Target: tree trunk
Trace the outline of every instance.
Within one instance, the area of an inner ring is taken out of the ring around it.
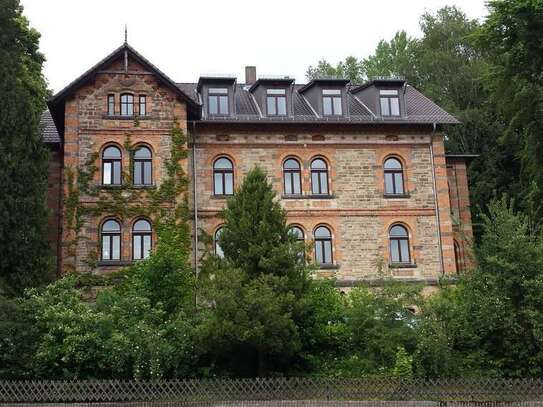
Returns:
[[[265,354],[263,350],[259,350],[257,351],[258,357],[258,376],[260,377],[264,377],[266,374],[266,365]]]

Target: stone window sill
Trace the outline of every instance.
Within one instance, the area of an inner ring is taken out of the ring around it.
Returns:
[[[385,194],[387,193],[383,194],[383,198],[388,199],[404,199],[409,198],[411,197],[409,193],[403,194]]]
[[[390,263],[389,266],[389,268],[394,269],[408,269],[417,268],[417,264],[415,263]]]
[[[337,197],[334,195],[323,195],[311,194],[307,195],[297,194],[282,194],[281,198],[284,199],[334,199]]]
[[[225,200],[234,195],[232,194],[218,195],[212,194],[211,197],[211,199]]]
[[[338,270],[340,267],[340,265],[338,264],[319,264],[318,267],[319,270]]]
[[[152,120],[157,118],[156,116],[146,115],[142,116],[136,115],[111,115],[105,114],[101,117],[106,120]]]
[[[128,266],[133,264],[133,262],[132,261],[118,260],[102,260],[97,263],[98,266],[103,267],[111,267]]]
[[[114,184],[108,185],[99,184],[98,186],[100,189],[107,190],[128,189],[157,189],[157,185],[153,184],[148,185],[144,185],[122,184],[118,185]]]

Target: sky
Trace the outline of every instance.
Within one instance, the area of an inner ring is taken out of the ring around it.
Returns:
[[[406,30],[411,36],[420,37],[419,18],[425,12],[433,12],[446,5],[456,5],[471,18],[483,19],[486,14],[485,0],[275,0],[269,1],[248,0],[20,0],[31,25],[41,33],[40,47],[46,58],[45,75],[52,90],[56,93],[123,43],[125,23],[128,28],[128,43],[176,82],[196,82],[199,76],[205,74],[235,74],[240,82],[244,82],[244,67],[251,64],[257,66],[257,75],[287,75],[295,78],[297,83],[304,83],[306,69],[323,58],[334,64],[350,55],[360,58],[371,55],[380,39],[390,40],[397,30]]]

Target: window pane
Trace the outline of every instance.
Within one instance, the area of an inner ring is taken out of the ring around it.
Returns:
[[[395,116],[399,116],[400,115],[399,100],[398,98],[390,98],[390,101],[391,115]]]
[[[102,259],[105,260],[109,260],[111,255],[109,251],[110,245],[110,236],[105,235],[103,236],[102,237]]]
[[[209,88],[209,93],[212,94],[226,94],[228,93],[228,89],[226,88]]]
[[[133,115],[133,104],[131,100],[127,106],[127,115]]]
[[[328,186],[327,177],[327,173],[323,172],[321,172],[320,175],[320,189],[321,187],[320,193],[323,194],[327,194],[328,192]]]
[[[111,259],[114,260],[119,260],[120,258],[120,237],[119,235],[115,235],[111,237],[112,241],[112,248]]]
[[[107,232],[119,232],[120,230],[120,226],[118,222],[110,219],[105,222],[104,223],[102,226],[102,231]]]
[[[219,158],[219,159],[215,161],[214,166],[215,169],[232,169],[233,167],[231,161],[225,158]]]
[[[144,162],[143,167],[144,165],[144,178],[143,183],[146,185],[151,185],[152,183],[152,163],[150,162]]]
[[[394,194],[393,179],[394,174],[389,173],[385,173],[385,193],[390,194]]]
[[[141,255],[141,235],[134,235],[133,238],[133,256],[135,260],[138,260],[142,258]]]
[[[381,114],[383,116],[390,116],[389,104],[388,103],[388,98],[380,98]]]
[[[150,149],[144,146],[141,146],[136,150],[134,154],[134,158],[151,158],[152,156]]]
[[[140,96],[140,100],[139,109],[140,110],[139,114],[142,115],[146,115],[146,97],[144,96]]]
[[[324,263],[323,254],[323,246],[322,241],[317,241],[315,245],[315,259],[317,264],[321,264]]]
[[[315,237],[327,237],[327,238],[331,237],[331,233],[330,233],[329,229],[323,226],[321,226],[317,228],[314,233]]]
[[[332,101],[330,97],[327,97],[323,98],[323,114],[326,115],[331,115],[332,113]]]
[[[402,262],[410,262],[409,255],[408,241],[404,239],[400,241],[401,259]]]
[[[209,99],[209,113],[213,115],[219,114],[218,113],[218,97],[216,96],[210,96]]]
[[[300,173],[294,173],[292,174],[294,187],[293,193],[296,194],[301,194],[301,190]]]
[[[395,180],[395,185],[396,191],[394,191],[398,194],[402,194],[404,193],[403,186],[403,175],[400,173],[396,173],[394,174]]]
[[[116,147],[112,146],[110,146],[106,148],[103,153],[103,158],[106,159],[112,159],[121,158],[121,154],[120,150]]]
[[[400,261],[399,252],[399,244],[398,240],[391,239],[391,260],[393,263],[397,263]]]
[[[398,90],[380,90],[380,94],[383,95],[396,95],[398,94]]]
[[[214,174],[214,181],[215,185],[214,187],[214,191],[216,195],[223,195],[224,193],[222,186],[222,174]]]
[[[320,159],[316,158],[318,159],[313,160],[311,164],[311,168],[314,169],[326,169],[327,167],[327,166],[324,160]]]
[[[225,179],[225,194],[229,195],[233,194],[233,174],[231,173],[226,173],[225,175],[224,173]]]
[[[337,115],[342,115],[342,109],[341,98],[335,97],[334,99],[333,97],[334,110],[334,114]]]
[[[151,249],[151,237],[150,235],[147,235],[143,236],[143,258],[145,258],[149,257]]]
[[[311,176],[312,184],[312,193],[317,194],[321,193],[320,192],[318,184],[319,176],[319,174],[315,172],[312,172]]]
[[[285,173],[284,176],[285,194],[293,194],[291,181],[292,179],[292,174],[290,173]]]
[[[286,98],[284,97],[278,97],[277,100],[277,107],[278,111],[277,114],[280,115],[286,115]]]
[[[273,97],[267,97],[267,109],[268,115],[275,115],[277,114],[275,106],[275,98]]]
[[[385,169],[401,169],[402,167],[400,161],[394,158],[390,158],[386,160],[384,166]]]
[[[228,96],[220,96],[219,99],[219,110],[220,114],[225,115],[229,114],[228,113]]]
[[[285,95],[285,89],[268,89],[267,92],[267,94],[280,95]]]
[[[407,231],[403,226],[399,225],[394,225],[390,230],[390,236],[405,237],[409,236],[408,235]]]
[[[142,175],[142,167],[143,163],[141,162],[136,161],[134,164],[134,182],[136,185],[140,185],[143,183],[142,180],[141,173]]]
[[[120,161],[117,161],[113,162],[113,184],[119,185],[120,183],[121,185],[121,163]]]
[[[300,165],[297,160],[293,159],[289,159],[285,161],[284,166],[285,169],[299,169],[300,167]]]
[[[133,227],[133,230],[136,231],[151,231],[151,227],[150,223],[146,220],[145,219],[141,219],[137,221],[136,221]]]
[[[332,256],[332,251],[331,242],[329,241],[325,241],[324,244],[324,263],[330,264],[332,261],[331,262]]]
[[[323,95],[341,95],[341,90],[339,89],[325,89],[322,91]]]
[[[219,228],[215,233],[214,237],[215,245],[215,253],[218,257],[222,258],[224,257],[224,253],[222,249],[219,244],[220,236],[222,232],[222,228]]]
[[[103,165],[103,184],[108,185],[112,183],[112,176],[111,171],[112,167],[112,163],[108,162],[105,162]]]

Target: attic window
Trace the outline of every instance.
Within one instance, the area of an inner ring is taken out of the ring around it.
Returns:
[[[323,99],[323,114],[326,116],[342,116],[342,110],[341,89],[325,89],[322,91]]]
[[[380,100],[381,116],[400,116],[400,110],[398,90],[380,90]]]
[[[208,95],[208,100],[209,104],[208,109],[210,115],[218,115],[225,116],[229,114],[228,97],[228,88],[209,88]]]
[[[266,104],[267,106],[267,114],[270,116],[286,116],[286,89],[268,89],[267,92]]]

